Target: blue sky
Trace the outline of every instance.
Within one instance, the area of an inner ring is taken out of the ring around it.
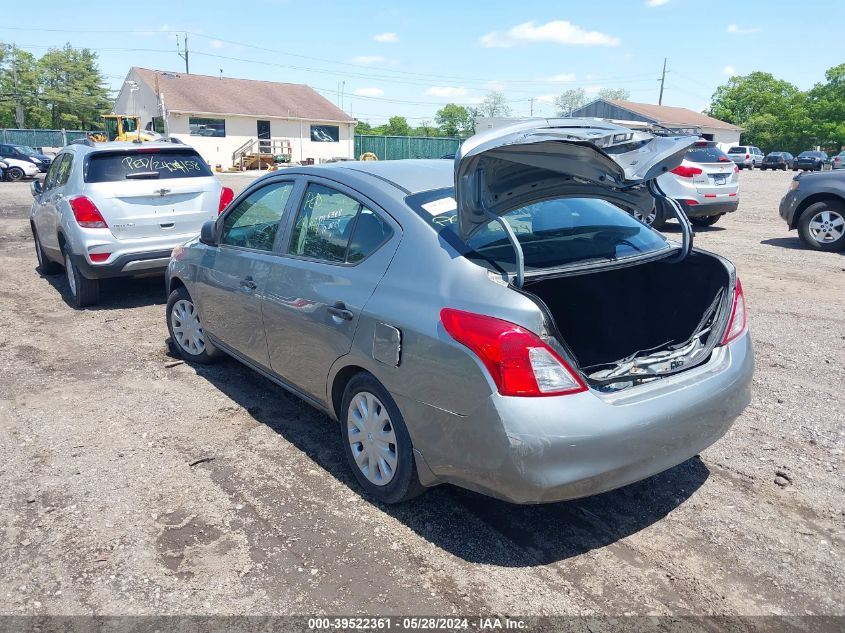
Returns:
[[[664,104],[700,110],[708,105],[713,91],[731,75],[766,70],[805,89],[824,79],[825,69],[845,61],[838,53],[845,21],[845,2],[774,3],[761,0],[646,0],[574,2],[551,1],[423,2],[251,0],[244,2],[187,2],[148,0],[124,5],[97,1],[74,2],[48,0],[38,4],[6,3],[0,29],[0,41],[14,43],[38,55],[65,42],[97,50],[108,82],[117,90],[131,65],[181,72],[185,63],[176,54],[176,33],[188,31],[191,73],[227,76],[309,84],[337,104],[343,81],[343,109],[360,119],[379,124],[395,113],[406,116],[413,125],[432,120],[439,106],[448,102],[475,104],[492,88],[504,92],[514,115],[553,115],[552,97],[569,88],[582,87],[591,95],[603,87],[628,89],[632,100],[656,103],[663,57],[669,58]],[[812,55],[795,54],[800,43],[810,45]]]

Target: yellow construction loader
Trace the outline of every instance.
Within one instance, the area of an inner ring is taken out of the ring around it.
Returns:
[[[91,133],[88,137],[91,141],[97,142],[116,141],[151,141],[161,138],[159,134],[149,131],[140,129],[140,117],[120,114],[104,114],[102,117],[104,124],[104,131]]]

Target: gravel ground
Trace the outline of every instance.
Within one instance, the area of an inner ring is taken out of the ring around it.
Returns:
[[[27,220],[30,200],[26,183],[0,183],[0,500],[0,614],[430,614],[483,613],[620,615],[625,614],[845,614],[845,532],[843,440],[845,436],[845,255],[803,251],[777,215],[777,205],[793,173],[742,172],[741,209],[709,230],[698,230],[696,244],[729,257],[737,266],[746,292],[757,362],[753,402],[727,436],[700,456],[639,484],[584,500],[532,507],[513,506],[445,485],[401,507],[381,507],[361,498],[346,466],[337,431],[327,418],[232,360],[211,367],[173,366],[165,345],[164,297],[162,278],[110,282],[97,309],[78,311],[69,308],[64,276],[39,277]],[[226,175],[226,182],[240,190],[250,178]]]

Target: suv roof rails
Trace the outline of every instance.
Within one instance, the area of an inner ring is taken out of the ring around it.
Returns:
[[[91,139],[87,138],[78,138],[80,139],[75,139],[68,142],[67,145],[75,144],[79,144],[84,145],[91,147],[95,147],[95,143]]]

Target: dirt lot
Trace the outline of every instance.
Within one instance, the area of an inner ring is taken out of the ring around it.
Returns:
[[[308,614],[314,612],[356,614],[829,614],[845,614],[845,441],[845,256],[804,251],[777,215],[777,205],[793,173],[743,172],[740,211],[697,235],[697,243],[736,262],[747,294],[757,365],[753,402],[726,437],[700,456],[647,481],[590,499],[535,507],[515,507],[445,485],[402,507],[383,508],[360,497],[345,463],[336,428],[322,415],[232,360],[210,367],[168,366],[162,279],[109,282],[99,308],[81,311],[69,308],[64,276],[39,277],[27,219],[30,201],[27,184],[0,183],[0,527],[0,614]],[[227,176],[240,189],[249,179]]]

